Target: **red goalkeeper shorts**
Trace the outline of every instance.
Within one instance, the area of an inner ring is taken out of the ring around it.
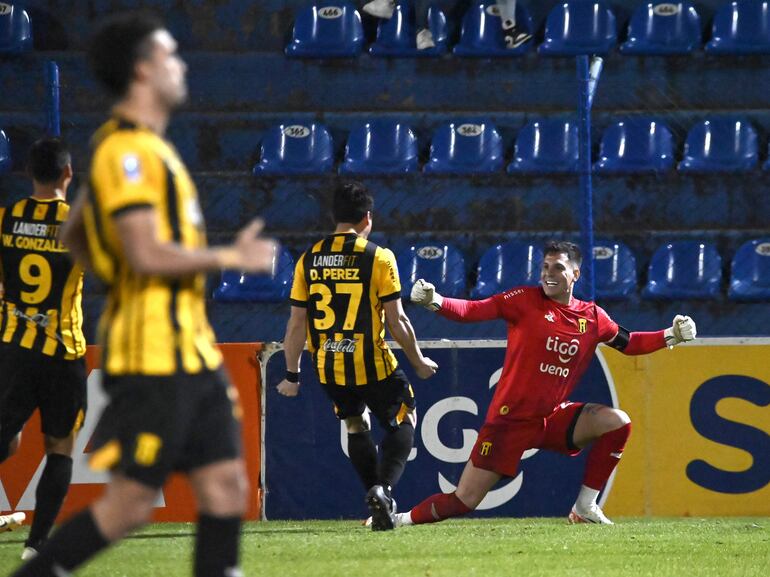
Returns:
[[[573,456],[577,455],[581,450],[573,444],[572,437],[577,420],[585,404],[581,403],[565,402],[557,406],[549,416],[543,419],[512,420],[508,423],[483,424],[471,454],[471,460],[477,468],[493,471],[502,475],[512,477],[516,475],[521,457],[523,452],[532,448],[545,449]]]

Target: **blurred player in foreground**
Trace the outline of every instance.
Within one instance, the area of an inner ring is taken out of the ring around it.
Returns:
[[[90,466],[114,472],[103,496],[57,531],[34,559],[14,575],[57,577],[71,574],[77,567],[149,520],[166,478],[174,469],[186,472],[197,499],[199,512],[193,573],[198,577],[240,577],[239,552],[241,518],[247,507],[247,481],[241,456],[239,409],[236,391],[228,382],[205,310],[205,272],[229,268],[253,272],[272,268],[276,244],[256,236],[262,226],[256,222],[242,230],[232,246],[208,249],[196,188],[173,146],[163,138],[172,111],[186,100],[186,66],[177,53],[177,43],[158,19],[137,14],[123,14],[106,21],[93,38],[89,55],[95,76],[116,100],[111,117],[94,135],[88,190],[80,193],[62,237],[76,258],[89,265],[108,287],[108,297],[99,327],[105,390],[111,399],[98,425]]]
[[[333,210],[337,230],[304,253],[297,263],[291,295],[291,312],[284,341],[287,370],[286,378],[278,385],[278,392],[286,396],[296,396],[299,389],[299,368],[300,356],[307,340],[321,386],[334,404],[335,414],[346,424],[350,459],[367,492],[366,500],[372,514],[373,530],[390,530],[395,526],[394,503],[391,491],[401,476],[412,448],[416,423],[415,400],[411,385],[385,340],[384,326],[401,347],[420,378],[428,378],[436,372],[437,364],[422,355],[409,319],[403,310],[400,296],[401,286],[393,252],[366,240],[372,228],[372,198],[360,183],[343,183],[335,191]],[[381,458],[378,466],[377,450],[371,437],[367,406],[386,432],[381,444]]]
[[[503,319],[508,323],[508,344],[502,373],[484,422],[456,490],[447,494],[435,494],[405,513],[397,513],[397,525],[432,523],[467,513],[475,509],[494,485],[503,477],[515,477],[522,452],[532,448],[546,449],[573,456],[591,444],[582,487],[569,515],[569,522],[611,524],[595,500],[620,459],[631,430],[631,421],[624,411],[600,404],[571,402],[567,399],[588,366],[599,343],[604,343],[628,355],[642,355],[696,338],[696,324],[687,316],[675,316],[672,327],[655,332],[630,332],[617,324],[596,303],[580,301],[572,296],[574,286],[580,275],[582,257],[578,246],[568,242],[551,242],[545,247],[539,287],[518,287],[479,301],[444,298],[436,292],[433,285],[421,279],[416,282],[411,293],[412,301],[453,320],[468,322]]]

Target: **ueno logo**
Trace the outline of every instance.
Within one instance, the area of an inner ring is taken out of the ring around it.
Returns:
[[[444,250],[440,247],[434,246],[427,246],[421,248],[417,250],[418,257],[425,259],[432,260],[441,258],[444,254]]]
[[[770,256],[770,243],[761,243],[757,245],[755,249],[756,253],[762,256]]]
[[[340,18],[343,14],[342,8],[333,6],[327,6],[329,7],[324,7],[318,10],[318,14],[321,18],[328,19],[333,19]]]
[[[13,8],[10,4],[0,3],[0,16],[3,16],[11,13],[13,9]]]
[[[553,364],[541,362],[539,368],[540,372],[561,377],[568,377],[570,372],[570,367],[562,366],[571,362],[579,350],[579,340],[574,338],[569,342],[561,341],[557,335],[556,337],[548,337],[546,343],[546,350],[557,353],[559,361],[563,364],[559,366]]]
[[[305,138],[309,136],[311,132],[309,128],[305,126],[301,125],[291,125],[283,128],[283,134],[288,137],[293,138]]]
[[[484,131],[484,126],[476,124],[463,124],[456,128],[456,133],[461,136],[474,137],[481,135]]]
[[[671,3],[657,4],[653,9],[654,14],[660,16],[672,16],[678,14],[680,11],[680,5]]]
[[[603,260],[611,258],[614,256],[615,252],[613,248],[605,246],[595,246],[593,250],[593,255],[595,259],[599,260]]]

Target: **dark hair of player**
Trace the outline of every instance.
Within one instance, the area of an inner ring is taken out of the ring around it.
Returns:
[[[152,33],[165,27],[162,21],[154,15],[140,12],[131,12],[111,16],[103,22],[91,39],[88,51],[89,62],[96,78],[112,97],[119,98],[125,96],[128,87],[134,76],[134,68],[137,62],[150,57],[151,43],[148,39]]]
[[[344,223],[359,223],[373,207],[373,199],[364,185],[359,182],[354,181],[340,182],[334,191],[333,210],[333,215],[335,224]]]
[[[551,254],[566,254],[569,261],[575,265],[578,269],[582,264],[582,252],[579,246],[574,243],[566,241],[557,241],[553,240],[546,243],[543,250],[544,256]]]
[[[30,148],[27,166],[27,171],[30,177],[36,181],[43,184],[51,184],[57,182],[62,176],[67,165],[71,164],[71,155],[65,142],[58,138],[52,138],[46,137],[36,141]]]

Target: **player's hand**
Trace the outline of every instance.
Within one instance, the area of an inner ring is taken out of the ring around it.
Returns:
[[[294,397],[298,395],[300,384],[299,382],[293,383],[285,379],[278,384],[276,388],[278,393],[285,396],[290,397]]]
[[[417,374],[420,379],[426,379],[434,375],[438,369],[438,365],[431,359],[427,357],[423,357],[421,362],[418,366],[414,367]]]
[[[410,298],[412,302],[421,305],[430,310],[436,311],[441,308],[443,301],[443,297],[435,291],[435,286],[432,284],[422,279],[418,279],[413,286],[411,291]]]
[[[221,268],[239,270],[250,273],[265,272],[271,272],[276,260],[278,248],[278,243],[272,239],[264,238],[259,236],[264,226],[264,222],[260,219],[255,219],[238,233],[234,243],[220,252]]]
[[[691,341],[695,339],[697,335],[697,328],[695,322],[688,316],[676,315],[673,320],[672,326],[664,331],[666,343],[669,347],[685,342]]]

